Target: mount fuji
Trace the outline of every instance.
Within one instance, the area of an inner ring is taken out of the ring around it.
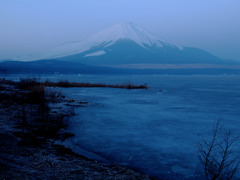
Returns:
[[[129,65],[133,68],[148,65],[148,67],[162,64],[172,65],[181,64],[202,64],[215,64],[219,65],[231,63],[235,61],[228,61],[217,57],[203,50],[195,48],[185,47],[180,47],[159,38],[141,27],[132,23],[120,23],[106,29],[80,41],[76,41],[70,42],[50,50],[40,57],[31,58],[31,60],[48,59],[52,59],[72,62],[76,62],[89,65],[95,65],[115,67],[128,67]]]

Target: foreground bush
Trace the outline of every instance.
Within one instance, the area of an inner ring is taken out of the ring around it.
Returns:
[[[48,104],[52,103],[61,102],[64,98],[61,92],[57,91],[53,88],[46,87],[36,79],[26,78],[28,79],[22,79],[18,82],[16,82],[1,80],[1,85],[5,90],[0,91],[0,101],[1,105],[8,109],[14,109],[15,114],[14,117],[17,121],[17,127],[22,131],[16,132],[17,136],[23,139],[22,145],[35,145],[42,142],[47,138],[53,138],[53,139],[58,137],[58,131],[66,126],[66,121],[68,117],[72,115],[73,109],[68,109],[69,112],[58,112],[53,115],[50,111],[51,109]],[[9,86],[6,90],[4,87],[6,87]]]

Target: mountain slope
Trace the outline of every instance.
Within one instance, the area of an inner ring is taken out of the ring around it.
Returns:
[[[233,61],[229,61],[221,59],[201,49],[185,47],[180,47],[166,41],[162,40],[140,27],[132,23],[120,23],[106,29],[80,41],[70,42],[48,51],[40,57],[35,57],[31,59],[54,59],[71,62],[76,62],[91,65],[106,65],[111,66],[111,65],[134,64],[217,64],[236,63]]]
[[[148,32],[142,28],[132,23],[121,23],[112,26],[108,28],[89,37],[79,41],[74,41],[67,43],[63,45],[50,50],[47,52],[41,57],[37,57],[37,58],[46,59],[56,58],[69,56],[78,54],[100,47],[103,49],[113,45],[120,40],[130,40],[134,42],[143,48],[149,48],[154,46],[161,47],[165,47],[163,46],[177,48],[176,46],[165,41],[161,40],[152,34]],[[99,55],[105,54],[102,50],[103,53]],[[97,55],[99,54],[94,54]]]
[[[70,61],[78,62],[91,65],[109,65],[132,64],[142,64],[140,63],[149,64],[147,63],[154,64],[189,64],[204,63],[208,63],[219,64],[226,63],[226,61],[216,57],[202,50],[194,48],[183,48],[183,50],[175,47],[164,46],[160,48],[157,46],[155,46],[144,48],[137,44],[133,41],[126,39],[121,39],[114,43],[113,45],[105,47],[100,46],[98,47],[94,47],[89,50],[79,54],[58,58],[59,60]]]

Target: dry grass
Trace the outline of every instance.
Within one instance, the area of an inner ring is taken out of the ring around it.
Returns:
[[[66,80],[65,81],[61,80],[57,82],[52,82],[48,80],[47,80],[41,84],[45,85],[43,86],[58,87],[66,87],[64,88],[73,87],[90,87],[88,88],[95,87],[110,88],[114,88],[131,89],[148,89],[147,84],[141,85],[136,85],[128,83],[129,84],[115,85],[106,84],[98,83],[82,83],[74,82],[70,82]]]

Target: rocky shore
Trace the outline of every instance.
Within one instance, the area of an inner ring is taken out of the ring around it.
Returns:
[[[135,171],[120,165],[106,164],[89,159],[73,152],[69,149],[54,143],[57,140],[63,140],[74,135],[60,131],[67,127],[68,119],[74,114],[74,110],[70,104],[75,101],[66,98],[61,92],[57,92],[52,88],[47,88],[40,84],[35,80],[27,80],[16,83],[2,79],[0,79],[0,140],[1,144],[0,149],[0,178],[3,179],[153,179],[148,176]],[[57,103],[66,104],[62,107],[57,106]]]

